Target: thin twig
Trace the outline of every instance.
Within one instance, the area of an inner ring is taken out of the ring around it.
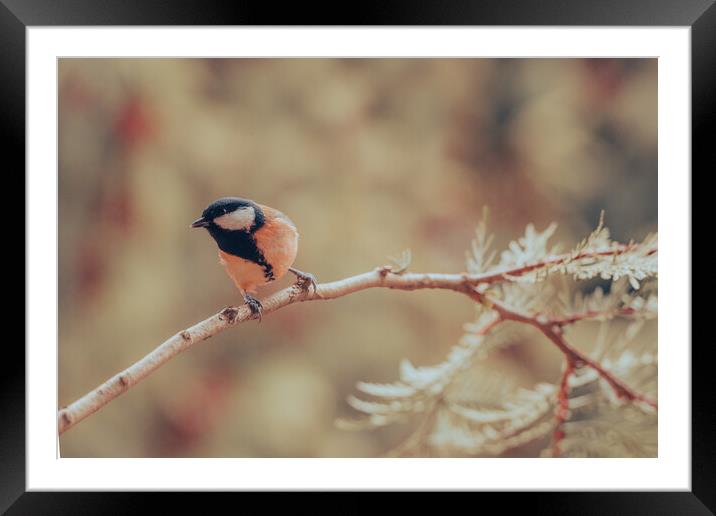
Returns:
[[[554,457],[559,457],[561,453],[560,445],[565,436],[562,426],[567,419],[569,414],[569,380],[574,370],[574,365],[570,360],[566,360],[564,369],[557,394],[557,407],[555,417],[555,428],[553,436],[553,448],[552,452]]]
[[[619,316],[620,317],[625,317],[636,314],[637,312],[633,307],[623,307],[609,312],[595,311],[592,310],[573,314],[560,318],[553,319],[553,323],[560,326],[564,326],[588,319],[608,319]]]

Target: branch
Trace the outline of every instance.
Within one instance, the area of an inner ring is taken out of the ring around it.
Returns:
[[[264,315],[284,307],[297,302],[334,299],[371,288],[387,288],[403,290],[436,289],[451,290],[462,293],[481,302],[485,301],[484,297],[475,290],[475,286],[503,281],[508,277],[519,276],[543,267],[583,258],[621,254],[631,249],[624,246],[610,249],[582,253],[576,257],[568,255],[553,256],[538,262],[513,269],[483,274],[393,273],[390,266],[380,267],[373,271],[332,282],[317,285],[316,290],[304,290],[296,285],[283,289],[262,301]],[[236,307],[228,307],[218,313],[171,337],[143,358],[105,382],[70,405],[58,411],[58,430],[60,435],[81,421],[99,410],[185,350],[235,325],[252,319],[253,315],[246,305]],[[569,349],[569,353],[584,363],[596,368],[602,375],[609,375],[603,369],[591,364],[588,359],[561,342],[561,337],[555,341],[543,330],[562,350]],[[537,319],[526,316],[518,316],[508,310],[504,312],[497,310],[504,319],[517,320],[541,327]],[[621,391],[630,393],[627,387],[615,380],[611,380]]]

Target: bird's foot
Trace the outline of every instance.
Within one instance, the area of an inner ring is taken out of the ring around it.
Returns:
[[[263,307],[260,301],[248,294],[244,294],[244,299],[246,304],[249,308],[254,318],[255,318],[261,321],[262,315]]]
[[[297,281],[295,285],[305,292],[308,292],[311,287],[316,294],[317,290],[317,282],[316,277],[312,274],[304,272],[298,270],[293,268],[287,269],[297,277]]]

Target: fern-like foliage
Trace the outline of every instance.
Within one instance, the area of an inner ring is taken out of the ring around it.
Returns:
[[[642,400],[623,400],[603,375],[613,376],[647,399],[656,399],[657,352],[655,339],[638,338],[641,330],[657,317],[657,234],[647,236],[642,242],[619,243],[612,241],[601,216],[597,229],[566,254],[550,243],[557,227],[554,223],[541,232],[530,224],[523,235],[498,254],[483,216],[465,260],[468,274],[493,277],[474,288],[488,301],[477,305],[475,320],[465,325],[465,334],[439,365],[417,367],[406,359],[400,364],[398,381],[386,384],[360,382],[357,386],[358,394],[347,399],[359,416],[350,420],[339,420],[340,427],[352,429],[374,428],[417,419],[417,427],[406,440],[388,453],[397,456],[499,456],[510,450],[527,445],[540,445],[543,456],[600,457],[656,457],[657,409]],[[502,320],[491,304],[498,302],[539,322],[551,321],[563,328],[565,340],[571,339],[571,324],[585,319],[601,326],[591,350],[589,357],[603,369],[602,373],[584,363],[573,363],[565,384],[541,382],[527,389],[515,385],[509,378],[486,367],[485,360],[495,349],[535,339],[534,328]],[[607,288],[598,287],[586,295],[579,287],[581,281],[594,278],[609,281]],[[560,417],[560,388],[565,389],[567,414]]]

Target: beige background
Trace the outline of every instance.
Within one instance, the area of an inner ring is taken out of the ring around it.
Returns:
[[[66,405],[142,356],[171,334],[241,299],[218,263],[215,244],[205,232],[187,228],[207,204],[221,196],[245,196],[285,211],[298,225],[302,240],[296,266],[328,281],[365,271],[410,247],[415,271],[459,272],[483,206],[489,206],[498,246],[520,235],[529,221],[542,228],[553,220],[559,223],[558,238],[571,245],[591,230],[603,208],[616,239],[638,239],[656,228],[657,156],[657,60],[373,59],[61,60],[59,69],[60,299],[59,404]],[[470,302],[448,292],[406,292],[371,290],[331,302],[293,305],[256,323],[245,324],[193,348],[62,437],[60,450],[65,457],[201,456],[206,457],[379,456],[403,438],[411,425],[357,433],[335,429],[334,418],[352,414],[345,400],[357,380],[392,381],[402,357],[418,365],[438,362],[462,334],[462,325],[474,316]],[[557,380],[560,360],[548,344],[517,345],[489,359],[519,384]],[[513,452],[527,456],[539,452],[537,446]]]

